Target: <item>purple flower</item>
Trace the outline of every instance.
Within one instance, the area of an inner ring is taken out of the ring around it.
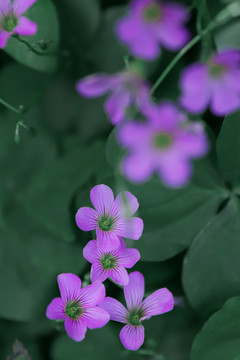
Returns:
[[[140,76],[133,72],[129,71],[125,71],[115,75],[99,74],[88,76],[79,81],[78,82],[76,87],[78,92],[85,97],[98,97],[110,92],[111,94],[106,101],[104,106],[106,112],[109,117],[112,124],[115,125],[119,124],[125,117],[127,108],[131,106],[135,106],[138,108],[143,101],[148,101],[149,97],[149,86]]]
[[[96,229],[97,238],[99,249],[103,251],[111,251],[119,248],[120,244],[120,236],[136,240],[140,239],[143,229],[143,220],[137,217],[131,217],[137,210],[139,206],[136,197],[127,191],[119,194],[114,201],[114,196],[112,190],[104,184],[93,187],[90,193],[90,198],[92,203],[96,210],[88,207],[83,207],[79,209],[76,215],[76,221],[77,225],[81,230],[88,231]]]
[[[153,60],[159,55],[160,51],[159,45],[162,45],[168,49],[174,51],[179,49],[189,40],[189,31],[183,26],[188,19],[188,13],[186,7],[182,4],[167,2],[163,2],[156,0],[132,0],[130,4],[129,14],[118,22],[116,28],[116,32],[119,39],[130,48],[131,53],[135,56],[148,60]]]
[[[91,329],[100,328],[106,325],[110,318],[109,313],[96,305],[100,304],[105,297],[105,288],[103,284],[99,282],[94,283],[81,289],[81,281],[79,277],[70,273],[66,273],[58,275],[58,283],[61,295],[61,297],[54,298],[47,308],[46,315],[49,319],[53,320],[60,319],[65,320],[65,329],[70,338],[76,341],[80,341],[84,339],[87,328]]]
[[[129,149],[129,153],[122,162],[122,170],[125,176],[130,180],[134,182],[143,182],[149,179],[153,172],[157,172],[165,184],[172,187],[177,187],[185,185],[189,179],[192,171],[190,159],[198,158],[206,154],[208,150],[208,142],[201,123],[199,122],[190,123],[184,114],[177,109],[173,104],[168,103],[157,106],[151,104],[145,112],[148,121],[144,123],[135,121],[129,122],[120,127],[118,134],[118,139],[121,145]]]
[[[142,324],[142,320],[148,319],[152,316],[162,314],[172,310],[174,306],[174,299],[172,294],[168,289],[164,288],[157,290],[143,301],[144,291],[144,278],[142,274],[137,271],[129,274],[129,284],[124,287],[124,294],[127,306],[127,310],[118,300],[107,296],[100,305],[104,309],[110,313],[110,319],[116,321],[126,324],[122,329],[120,333],[120,339],[124,347],[129,350],[138,350],[142,345],[144,341],[144,328]]]
[[[204,111],[209,104],[212,112],[217,115],[223,116],[240,108],[240,51],[236,50],[226,50],[216,54],[214,54],[207,63],[195,63],[191,65],[183,71],[180,82],[180,86],[182,93],[180,100],[182,106],[192,113],[199,113]]]
[[[91,272],[91,282],[98,281],[104,282],[108,277],[117,283],[121,285],[127,285],[129,281],[129,277],[127,272],[125,268],[132,268],[135,264],[140,258],[140,254],[138,250],[134,249],[126,249],[126,245],[120,237],[121,245],[117,250],[107,251],[102,251],[98,248],[96,240],[89,241],[83,250],[83,254],[86,260],[92,263]]]
[[[1,0],[0,5],[0,48],[4,48],[6,45],[8,39],[11,35],[15,33],[20,35],[27,36],[34,35],[37,31],[37,25],[22,15],[24,13],[37,1],[35,0],[15,0],[12,2],[9,0]]]

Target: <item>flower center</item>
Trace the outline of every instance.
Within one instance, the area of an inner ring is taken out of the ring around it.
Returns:
[[[154,147],[160,150],[165,150],[171,147],[173,140],[172,136],[168,133],[164,132],[160,132],[156,134],[155,134],[153,139],[153,143]]]
[[[80,302],[75,301],[71,302],[68,302],[65,307],[65,313],[69,318],[73,320],[77,320],[83,312],[83,307],[82,309],[79,303]]]
[[[102,216],[104,217],[99,218],[98,223],[99,228],[104,231],[110,231],[113,227],[114,223],[114,219],[112,217],[106,216]]]
[[[100,260],[101,264],[103,269],[108,270],[114,269],[116,266],[116,257],[115,257],[111,254],[109,253],[107,253],[103,255]]]
[[[18,18],[12,13],[8,13],[10,14],[5,15],[2,19],[1,25],[4,30],[8,32],[12,32],[14,29],[18,24]]]
[[[153,3],[145,7],[143,14],[144,19],[148,22],[157,22],[161,17],[161,10],[160,6],[156,3]]]
[[[134,309],[129,312],[127,320],[128,320],[128,323],[134,326],[138,326],[142,323],[140,323],[140,319],[144,316],[143,310],[141,309]]]
[[[211,77],[217,78],[221,77],[224,73],[225,71],[225,67],[223,65],[212,63],[211,62],[208,66],[209,70],[209,73]]]

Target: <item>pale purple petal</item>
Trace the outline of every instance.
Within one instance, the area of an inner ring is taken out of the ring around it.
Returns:
[[[37,31],[37,24],[35,23],[23,16],[21,16],[19,20],[19,22],[17,26],[15,27],[14,32],[15,32],[20,35],[26,36],[30,36],[35,34]]]
[[[81,282],[80,278],[76,275],[71,273],[63,273],[57,276],[59,288],[61,295],[62,298],[65,303],[68,301],[77,299],[81,291]]]
[[[97,238],[99,250],[102,252],[106,252],[114,250],[116,250],[119,248],[120,244],[119,236],[117,235],[116,230],[111,231],[107,232],[108,231],[103,231],[97,228],[96,232],[97,234]]]
[[[13,3],[13,8],[17,14],[17,15],[21,15],[29,9],[37,0],[14,0]]]
[[[119,301],[115,299],[110,297],[106,297],[103,301],[99,306],[108,311],[110,315],[110,319],[114,321],[125,323],[127,322],[127,317],[128,313],[126,309]]]
[[[129,282],[129,277],[128,273],[124,267],[122,266],[117,266],[117,268],[109,271],[109,277],[114,281],[119,284],[123,286],[126,286]]]
[[[129,274],[129,282],[127,286],[124,286],[124,293],[127,305],[127,307],[129,310],[136,307],[140,306],[141,303],[144,295],[145,285],[144,283],[144,279],[143,275],[139,272],[136,271]]]
[[[142,325],[138,326],[133,326],[129,324],[123,327],[120,333],[120,339],[123,345],[126,349],[135,351],[139,349],[142,345],[144,341],[144,328]]]
[[[108,312],[102,308],[100,307],[92,307],[87,309],[86,309],[81,319],[86,325],[89,329],[101,328],[102,327],[106,325],[110,319],[110,316]]]
[[[175,2],[173,3],[171,3],[165,2],[161,4],[161,8],[163,12],[163,15],[165,19],[165,21],[168,21],[182,23],[187,21],[189,17],[189,13],[187,8],[183,5]]]
[[[0,30],[0,47],[1,49],[5,47],[9,38],[12,34],[12,32],[7,32],[3,30]]]
[[[174,299],[172,294],[167,288],[163,288],[156,291],[145,299],[142,304],[141,307],[143,309],[144,313],[144,318],[149,317],[156,315],[162,314],[164,313],[172,310],[174,306]]]
[[[126,249],[127,247],[124,241],[121,237],[118,237],[120,242],[120,245],[118,250]]]
[[[55,297],[49,305],[48,305],[46,313],[47,318],[48,318],[51,320],[61,319],[65,319],[66,317],[64,310],[65,309],[65,305],[62,299],[63,298],[58,297],[56,299]]]
[[[175,156],[170,158],[170,157],[163,160],[159,164],[159,174],[165,184],[170,187],[175,187],[177,188],[186,185],[189,180],[191,176],[192,171],[192,167],[190,161],[184,159],[180,159]]]
[[[94,209],[87,207],[82,207],[77,211],[76,218],[75,216],[77,226],[82,230],[86,231],[90,231],[96,229],[97,227],[97,222],[98,216],[97,218],[97,213]]]
[[[157,32],[157,37],[160,41],[161,45],[162,44],[168,49],[173,51],[178,50],[184,46],[190,38],[190,35],[188,30],[182,27],[178,26],[177,26],[173,23],[169,22],[169,18],[164,25],[164,23],[161,23]]]
[[[240,94],[236,92],[226,85],[226,84],[219,82],[218,84],[216,83],[214,87],[212,96],[211,105],[211,109],[214,114],[221,116],[223,116],[238,109],[240,106]]]
[[[148,153],[143,152],[139,152],[139,153],[127,155],[123,161],[122,164],[122,171],[125,177],[131,181],[137,183],[139,183],[147,181],[151,176],[154,170],[154,167],[151,161],[151,158]]]
[[[148,146],[149,142],[149,137],[151,136],[149,132],[148,127],[146,124],[139,123],[132,121],[125,124],[118,129],[117,137],[120,144],[125,147],[135,150],[141,149],[144,147]]]
[[[0,5],[0,15],[5,14],[11,10],[10,1],[11,0],[1,0]]]
[[[91,281],[92,283],[96,281],[104,282],[108,277],[109,275],[108,271],[102,268],[101,264],[98,262],[97,262],[93,264],[91,268]]]
[[[87,328],[85,324],[80,320],[72,320],[69,318],[68,317],[65,321],[65,329],[70,338],[76,341],[81,341],[84,339]]]
[[[122,219],[116,222],[116,229],[115,231],[117,235],[131,239],[136,240],[137,240],[141,237],[143,230],[143,220],[140,218],[136,217],[132,217],[128,219]]]
[[[139,204],[137,198],[131,193],[127,191],[125,191],[118,194],[114,202],[114,204],[111,213],[114,217],[120,214],[127,217],[135,213],[139,207]]]
[[[133,267],[140,258],[140,254],[138,250],[136,249],[126,249],[120,252],[119,252],[117,256],[119,265],[120,265],[126,268],[130,268]]]
[[[96,240],[90,240],[87,245],[84,247],[83,251],[83,255],[86,260],[91,263],[98,261],[99,256],[99,252]]]
[[[76,85],[76,88],[79,93],[85,97],[96,97],[104,95],[107,92],[112,88],[114,81],[114,77],[106,74],[96,74],[94,75],[88,76],[78,81]]]
[[[201,124],[194,124],[193,122],[193,126],[195,125],[199,125],[199,131],[195,133],[190,133],[192,132],[187,133],[185,132],[180,135],[176,140],[175,146],[179,148],[179,153],[180,153],[189,158],[196,158],[201,157],[205,155],[209,149],[209,143],[208,143],[206,135]]]
[[[104,286],[101,282],[97,281],[87,286],[82,289],[79,296],[79,300],[81,304],[84,308],[90,308],[95,306],[102,302],[105,296],[105,288]]]
[[[224,65],[227,67],[239,67],[240,57],[240,51],[236,49],[229,49],[216,53],[215,53],[212,58],[213,63]]]
[[[93,187],[90,193],[90,198],[93,205],[98,212],[100,215],[109,214],[113,205],[114,201],[114,196],[112,190],[107,186],[103,184]]]
[[[123,91],[117,91],[115,92],[111,95],[109,97],[106,101],[104,105],[105,110],[109,117],[113,125],[118,125],[126,116],[126,110],[129,105],[130,107],[131,101],[131,94],[125,90],[121,90]]]

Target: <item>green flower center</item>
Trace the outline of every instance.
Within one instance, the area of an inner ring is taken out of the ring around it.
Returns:
[[[98,226],[101,230],[106,231],[110,231],[113,227],[114,223],[114,219],[112,217],[106,216],[102,216],[104,217],[99,218],[98,222]]]
[[[173,140],[172,136],[168,133],[164,132],[160,132],[156,134],[155,134],[153,139],[153,143],[154,147],[160,150],[165,150],[171,147]]]
[[[68,302],[65,307],[65,313],[69,318],[73,320],[77,320],[83,312],[83,307],[82,309],[79,303],[80,302],[75,301],[73,302]]]
[[[224,73],[225,71],[225,67],[223,65],[211,63],[209,65],[209,73],[211,77],[217,78],[221,77]]]
[[[12,13],[8,13],[10,14],[5,15],[2,19],[1,25],[4,30],[8,32],[12,32],[14,29],[18,24],[18,18]]]
[[[108,270],[114,269],[116,266],[116,256],[115,258],[112,254],[108,253],[106,254],[104,254],[100,260],[101,264],[103,269]]]
[[[148,22],[157,22],[161,17],[161,10],[159,5],[155,3],[153,3],[149,5],[144,9],[143,15],[144,19]]]
[[[143,309],[133,309],[129,312],[127,320],[129,324],[134,325],[132,326],[137,326],[141,325],[140,320],[144,315],[143,311],[141,310]]]

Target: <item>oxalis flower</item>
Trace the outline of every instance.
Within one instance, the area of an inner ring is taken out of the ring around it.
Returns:
[[[109,117],[112,124],[117,125],[125,118],[128,107],[134,106],[138,108],[144,101],[150,101],[149,96],[149,86],[137,72],[128,70],[114,75],[102,74],[95,74],[84,78],[77,83],[76,87],[78,92],[85,97],[98,97],[107,93],[111,93],[104,106],[106,112]]]
[[[120,236],[136,240],[140,239],[143,229],[143,222],[140,218],[130,216],[137,211],[139,205],[136,197],[127,191],[119,194],[114,201],[114,196],[112,190],[104,184],[93,187],[90,193],[90,198],[92,203],[96,210],[88,207],[83,207],[79,209],[76,215],[76,223],[81,230],[88,231],[96,229],[97,238],[99,249],[102,251],[108,251],[118,249],[120,245]]]
[[[122,163],[122,170],[124,175],[130,180],[134,182],[143,182],[149,179],[154,172],[157,172],[162,180],[167,186],[174,187],[179,187],[185,185],[190,178],[192,169],[190,160],[204,156],[208,150],[208,142],[204,132],[203,125],[199,122],[189,122],[184,114],[177,109],[173,104],[167,103],[158,106],[152,105],[146,109],[145,114],[147,118],[147,122],[139,122],[133,121],[126,123],[119,128],[118,137],[120,144],[128,149],[129,153],[124,159]]]
[[[124,287],[124,294],[127,306],[127,310],[118,300],[107,296],[100,305],[104,309],[110,313],[110,319],[116,321],[126,324],[122,329],[120,333],[120,339],[124,347],[129,350],[138,350],[142,345],[144,341],[144,328],[142,324],[143,321],[153,316],[162,314],[172,310],[174,306],[174,299],[172,294],[168,289],[164,288],[157,290],[143,301],[144,291],[144,278],[142,274],[137,271],[129,274],[129,284]]]
[[[27,36],[34,35],[37,31],[37,25],[21,14],[25,13],[37,0],[15,0],[12,2],[9,0],[1,0],[0,3],[0,48],[4,48],[6,45],[8,39],[11,35],[15,33],[20,35]]]
[[[81,281],[79,277],[70,273],[65,273],[58,275],[58,283],[61,295],[61,297],[54,298],[47,308],[46,315],[49,319],[53,320],[60,319],[65,320],[65,329],[70,338],[76,341],[81,341],[84,339],[87,328],[91,329],[100,328],[106,325],[110,318],[109,313],[102,308],[98,307],[97,305],[102,302],[105,297],[105,288],[103,284],[99,282],[96,282],[81,289]]]
[[[140,254],[138,250],[134,249],[127,249],[124,241],[120,238],[121,245],[117,250],[107,251],[102,251],[98,248],[96,239],[89,242],[88,243],[83,250],[83,255],[88,262],[92,263],[91,272],[91,282],[98,281],[104,282],[108,277],[117,283],[121,285],[127,285],[129,281],[129,277],[127,272],[125,268],[132,268],[140,258]]]
[[[182,106],[192,113],[202,113],[210,104],[210,108],[213,113],[219,116],[223,116],[240,108],[240,51],[236,50],[225,50],[215,54],[205,63],[194,63],[185,69],[182,74],[180,82],[180,86],[182,93],[180,100]]]
[[[129,7],[129,13],[116,24],[116,32],[119,39],[121,41],[129,47],[131,53],[135,56],[148,60],[153,60],[160,54],[160,45],[170,50],[178,50],[189,40],[189,32],[184,26],[184,25],[188,19],[188,13],[186,7],[181,4],[168,2],[164,2],[156,0],[132,0]]]

